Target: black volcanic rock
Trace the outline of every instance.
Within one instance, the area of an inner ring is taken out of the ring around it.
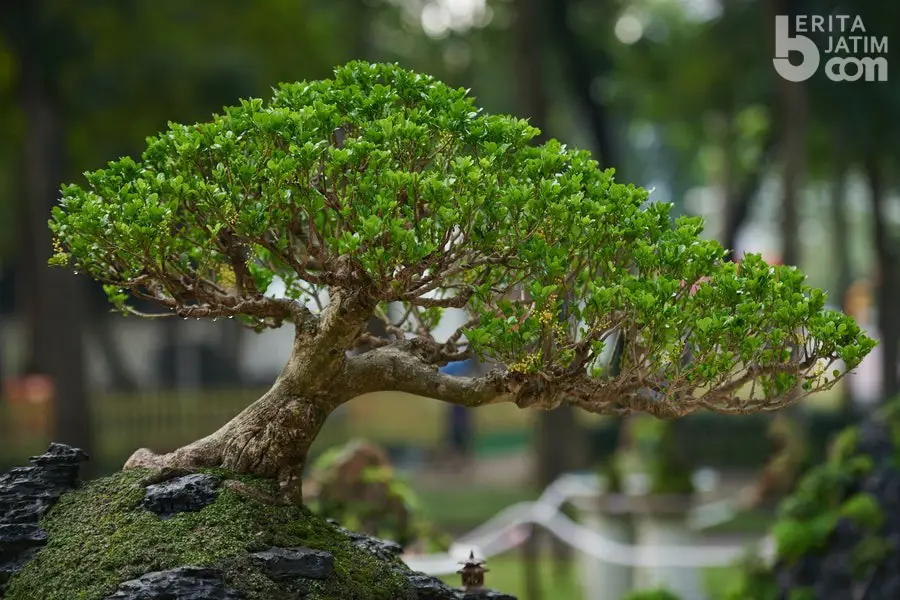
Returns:
[[[250,555],[254,563],[264,569],[273,580],[280,581],[298,578],[325,579],[334,571],[334,559],[332,553],[302,547],[298,548],[280,548],[274,547]]]
[[[410,576],[410,581],[417,593],[417,600],[517,600],[513,596],[488,589],[466,592],[452,587],[437,578],[420,573],[415,573]]]
[[[76,487],[81,463],[89,457],[79,449],[61,444],[51,443],[46,453],[29,459],[33,466],[14,468],[0,476],[0,594],[10,578],[23,567],[47,543],[47,533],[38,527],[38,522],[62,494]]]
[[[244,600],[245,594],[227,587],[223,573],[217,569],[193,566],[186,566],[170,570],[147,573],[136,579],[121,583],[116,592],[106,597],[105,600]]]
[[[164,519],[169,518],[179,513],[197,511],[210,504],[215,500],[220,482],[218,478],[207,474],[197,473],[174,478],[163,482],[147,486],[142,504],[144,508],[158,515]]]

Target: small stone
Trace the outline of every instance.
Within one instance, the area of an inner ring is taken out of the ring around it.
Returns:
[[[119,585],[117,591],[113,594],[108,596],[103,600],[244,600],[245,596],[242,592],[226,587],[224,576],[218,569],[194,566],[187,566],[169,570],[148,573],[134,580],[127,581]]]
[[[283,548],[273,547],[261,552],[254,553],[250,556],[256,564],[267,571],[271,579],[280,581],[298,578],[325,579],[334,571],[334,559],[332,553],[302,547],[296,548]]]
[[[147,486],[142,505],[146,510],[153,512],[166,520],[179,513],[198,511],[215,501],[220,481],[215,477],[210,475],[198,473],[175,478],[164,482]]]

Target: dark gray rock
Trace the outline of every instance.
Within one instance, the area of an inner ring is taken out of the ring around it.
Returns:
[[[31,457],[29,461],[35,466],[48,467],[55,467],[66,466],[78,468],[82,462],[88,460],[88,455],[80,449],[63,444],[55,443],[51,443],[46,452],[40,455]]]
[[[22,569],[37,553],[41,548],[35,547],[24,550],[5,559],[0,557],[0,598],[2,598],[2,591],[3,587],[13,575]]]
[[[0,556],[16,553],[20,551],[44,545],[47,540],[47,534],[35,524],[24,524],[18,523],[16,524],[0,524]]]
[[[14,468],[0,476],[0,597],[7,581],[30,561],[47,542],[47,534],[36,525],[44,515],[56,502],[62,494],[77,486],[80,466],[88,457],[82,450],[61,444],[52,443],[45,454],[29,458],[33,466]]]
[[[267,572],[270,578],[276,581],[281,581],[299,578],[325,579],[334,571],[334,559],[332,553],[302,547],[298,548],[281,548],[273,547],[261,552],[251,554],[252,561]]]
[[[415,590],[417,596],[417,600],[458,600],[461,596],[461,591],[454,589],[439,579],[420,573],[414,573],[409,578],[410,582]]]
[[[147,486],[142,505],[146,510],[153,512],[166,520],[179,513],[197,511],[210,504],[216,499],[220,483],[219,479],[211,475],[197,473],[171,479],[161,483]]]
[[[244,600],[245,596],[242,592],[227,587],[223,573],[217,569],[205,567],[187,566],[169,570],[148,573],[137,579],[121,583],[114,594],[107,596],[105,600]]]
[[[420,573],[411,573],[409,579],[417,595],[417,600],[517,600],[513,596],[488,589],[466,592],[452,587],[437,578]]]

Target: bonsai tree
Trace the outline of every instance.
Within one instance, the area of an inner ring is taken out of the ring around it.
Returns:
[[[701,238],[701,219],[671,216],[671,204],[649,202],[646,190],[618,183],[586,153],[552,141],[540,146],[530,143],[539,131],[521,119],[482,113],[464,90],[451,88],[430,77],[390,65],[355,62],[335,70],[334,79],[279,85],[271,101],[245,100],[203,124],[177,125],[150,139],[140,161],[124,158],[86,176],[86,184],[65,186],[50,223],[57,244],[52,263],[86,273],[103,283],[113,305],[125,314],[149,317],[236,319],[257,330],[290,324],[296,330],[293,351],[273,388],[216,432],[166,455],[138,449],[124,467],[197,469],[211,466],[278,479],[282,492],[298,501],[306,454],[327,416],[340,405],[368,392],[398,391],[470,407],[506,402],[546,410],[567,403],[598,414],[644,413],[668,419],[702,409],[731,413],[771,410],[833,385],[844,373],[831,368],[838,361],[852,370],[874,345],[850,318],[825,309],[825,293],[806,286],[797,268],[768,266],[759,256],[747,256],[737,267],[718,243]],[[473,355],[501,366],[480,377],[458,377],[440,373],[438,367]],[[430,334],[445,309],[466,309],[471,320],[443,341]],[[384,321],[389,338],[373,338],[366,329],[373,316]],[[159,305],[160,311],[147,314],[128,304],[130,296]]]

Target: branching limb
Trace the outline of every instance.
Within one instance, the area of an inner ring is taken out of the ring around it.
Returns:
[[[421,340],[410,340],[409,342],[390,345],[348,359],[343,372],[335,383],[334,389],[348,400],[363,394],[378,391],[397,391],[430,398],[462,406],[475,407],[515,400],[515,395],[510,391],[505,371],[494,371],[478,378],[452,376],[439,371],[440,355],[440,345],[428,343]]]

